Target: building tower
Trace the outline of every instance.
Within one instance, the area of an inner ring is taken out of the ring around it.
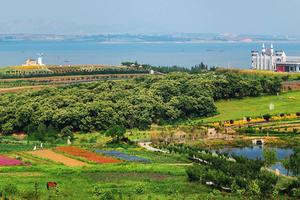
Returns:
[[[263,56],[266,52],[265,45],[263,42],[262,47],[262,54]]]
[[[45,65],[43,63],[43,53],[39,53],[38,56],[39,56],[37,60],[37,64],[41,66]]]
[[[275,67],[276,69],[275,65],[275,61],[274,54],[273,44],[271,44],[270,49],[270,60],[269,69],[267,70],[276,70]]]

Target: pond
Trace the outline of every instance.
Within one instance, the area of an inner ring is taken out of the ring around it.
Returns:
[[[247,147],[235,148],[237,147],[231,148],[227,147],[219,149],[218,150],[219,152],[233,154],[240,156],[243,156],[250,159],[263,159],[263,146],[250,146],[252,147]],[[273,147],[268,149],[275,150],[277,156],[277,160],[282,160],[287,158],[294,153],[292,148],[281,148]],[[281,174],[287,175],[287,171],[284,167],[281,162],[278,162],[270,167],[274,170],[277,169],[279,170]]]

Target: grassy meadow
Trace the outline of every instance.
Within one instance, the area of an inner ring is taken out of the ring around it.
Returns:
[[[233,119],[241,119],[248,116],[253,117],[260,116],[266,114],[272,114],[291,113],[300,112],[300,91],[295,91],[293,92],[288,92],[281,94],[278,96],[272,96],[250,97],[244,98],[242,99],[224,100],[216,102],[216,104],[219,114],[215,116],[203,119],[201,119],[205,122],[221,121]],[[270,111],[269,108],[270,103],[274,104],[274,110]]]

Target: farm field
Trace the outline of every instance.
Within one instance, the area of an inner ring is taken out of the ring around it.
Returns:
[[[89,161],[91,161],[97,163],[102,163],[100,164],[107,163],[116,163],[121,162],[120,160],[110,157],[102,156],[96,153],[92,152],[76,147],[70,146],[66,146],[68,147],[57,147],[56,150],[57,150],[64,153],[68,154],[72,156],[75,156],[83,158]]]
[[[63,153],[55,152],[51,150],[23,151],[10,151],[5,154],[12,156],[18,155],[24,160],[32,162],[32,166],[12,166],[0,167],[0,188],[9,185],[15,185],[17,191],[13,199],[31,199],[36,194],[39,199],[61,199],[62,195],[66,199],[102,199],[103,195],[110,195],[112,192],[117,199],[206,199],[212,196],[216,197],[212,189],[200,184],[189,182],[186,176],[186,165],[189,161],[178,155],[149,152],[139,148],[130,148],[128,149],[118,148],[118,152],[128,155],[142,157],[151,161],[146,163],[126,161],[121,163],[100,164],[78,165],[74,165],[73,158],[66,157]],[[58,188],[55,190],[47,190],[46,185],[47,181],[54,181],[58,183]],[[219,198],[226,199],[239,199],[234,196],[226,194],[223,195],[219,194]],[[70,147],[73,150],[84,149]],[[93,148],[89,150],[84,151],[92,153]],[[15,149],[24,149],[24,145],[20,148]],[[81,163],[88,164],[81,161],[76,161]],[[64,165],[59,164],[60,161]],[[105,150],[110,152],[110,149]]]
[[[7,156],[0,155],[0,166],[10,166],[21,165],[22,163],[21,161],[7,157]]]
[[[287,92],[282,94],[278,96],[271,96],[253,97],[249,97],[241,99],[228,100],[224,100],[216,102],[216,105],[220,114],[212,117],[201,119],[205,122],[221,121],[233,119],[242,119],[245,117],[249,116],[251,117],[260,116],[264,114],[272,114],[291,113],[295,113],[300,111],[300,91],[295,91],[293,92]],[[269,108],[270,103],[274,104],[274,110],[270,111]]]
[[[104,194],[108,195],[112,193],[119,199],[197,199],[205,199],[212,195],[212,190],[200,184],[190,183],[186,178],[184,166],[172,166],[172,171],[169,166],[152,165],[145,166],[141,164],[127,164],[119,166],[111,165],[107,166],[95,167],[86,170],[62,167],[36,167],[34,173],[24,167],[14,168],[9,168],[1,169],[0,177],[0,185],[15,184],[19,191],[18,197],[24,199],[35,191],[35,183],[38,187],[38,194],[44,199],[60,199],[62,195],[66,200],[97,199]],[[47,191],[45,183],[48,181],[54,181],[59,184],[57,192],[53,190]],[[238,199],[226,195],[223,199]]]
[[[61,163],[67,166],[74,167],[83,166],[87,166],[87,164],[78,160],[72,159],[60,154],[56,153],[51,150],[38,150],[36,151],[32,151],[28,152],[29,154],[51,160],[55,162]]]

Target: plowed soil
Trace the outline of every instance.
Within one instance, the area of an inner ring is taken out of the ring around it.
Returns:
[[[38,156],[47,159],[64,164],[64,165],[73,167],[82,166],[87,166],[88,164],[81,161],[76,160],[65,156],[54,152],[51,150],[38,150],[36,151],[30,151],[29,153],[35,156]]]

